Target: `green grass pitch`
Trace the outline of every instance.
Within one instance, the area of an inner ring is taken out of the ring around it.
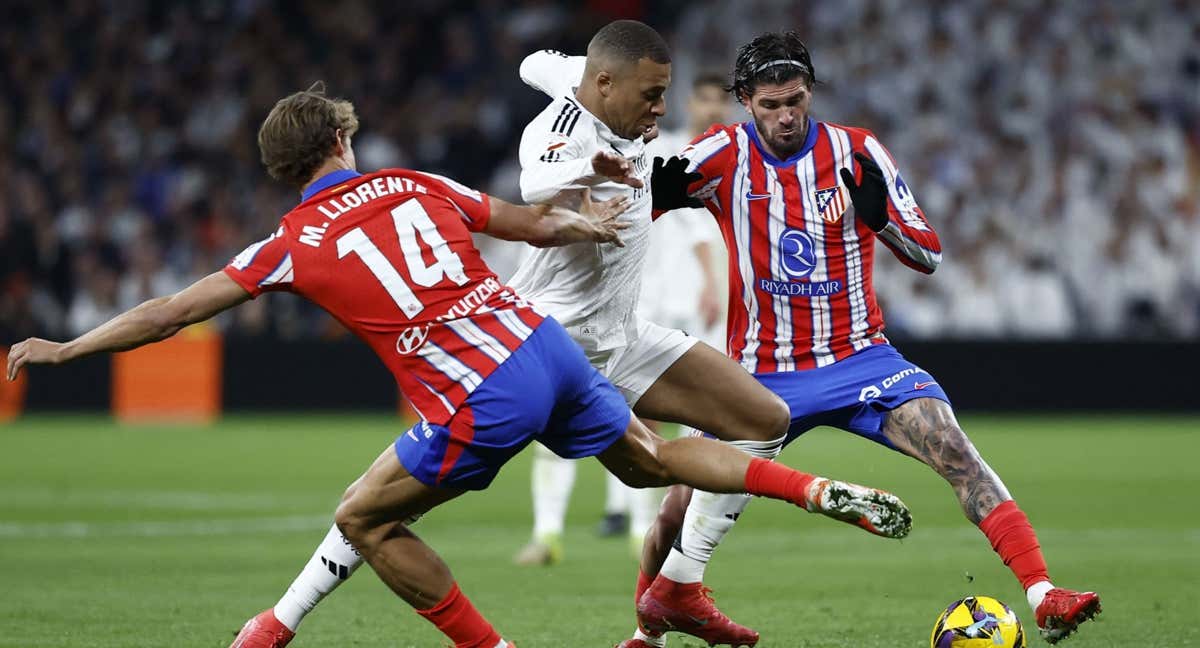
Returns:
[[[229,417],[213,427],[123,426],[92,417],[31,417],[0,427],[0,647],[225,647],[244,618],[274,603],[323,535],[341,491],[402,430],[396,421],[380,416],[298,416]],[[792,466],[889,489],[903,496],[914,512],[914,532],[903,542],[883,540],[777,502],[755,501],[719,551],[707,578],[725,612],[762,632],[764,647],[922,647],[940,609],[963,594],[989,594],[1009,603],[1033,632],[1033,621],[1015,580],[960,512],[948,486],[924,466],[846,434],[821,428],[790,446],[781,459]],[[964,417],[964,425],[993,467],[1001,474],[1039,532],[1052,574],[1059,584],[1101,591],[1106,612],[1063,645],[1075,647],[1200,646],[1200,505],[1200,418],[1127,415],[1118,417]],[[524,648],[612,645],[630,632],[635,565],[623,540],[599,540],[591,534],[602,507],[601,469],[593,460],[582,465],[568,523],[566,563],[553,568],[515,568],[509,558],[527,538],[530,525],[529,452],[511,462],[491,490],[459,499],[427,516],[415,529],[447,559],[463,588],[501,631]],[[292,647],[430,647],[446,645],[441,635],[395,598],[366,566],[307,619]],[[698,642],[674,637],[671,646],[698,646]]]

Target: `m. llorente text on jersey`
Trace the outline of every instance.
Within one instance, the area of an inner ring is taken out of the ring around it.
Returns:
[[[397,193],[415,193],[428,194],[427,188],[407,178],[391,177],[376,177],[371,181],[360,184],[356,189],[324,202],[317,207],[318,211],[332,221],[351,210],[376,199]],[[317,248],[321,243],[328,225],[326,222],[325,226],[304,225],[298,242]]]

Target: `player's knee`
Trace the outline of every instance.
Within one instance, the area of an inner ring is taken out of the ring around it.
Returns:
[[[366,548],[370,538],[371,528],[368,517],[360,510],[352,496],[348,494],[335,511],[334,520],[335,524],[346,539],[357,549],[361,551]]]
[[[341,502],[345,502],[351,499],[354,495],[362,479],[361,477],[358,478],[346,488],[341,499]]]
[[[755,441],[769,441],[777,439],[786,434],[791,422],[790,408],[781,398],[774,393],[770,393],[768,398],[764,398],[760,404],[753,408],[754,415],[747,439]]]

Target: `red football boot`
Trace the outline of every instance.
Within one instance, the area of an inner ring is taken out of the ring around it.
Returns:
[[[1100,596],[1093,592],[1078,592],[1061,588],[1053,588],[1047,592],[1044,598],[1036,609],[1036,622],[1043,638],[1047,643],[1054,644],[1070,635],[1082,623],[1095,617],[1101,610]]]
[[[657,648],[657,647],[642,640],[634,638],[632,638],[621,642],[613,648]]]
[[[230,648],[283,648],[294,638],[294,632],[289,629],[276,618],[272,609],[267,609],[247,621],[235,638]]]
[[[736,647],[754,647],[759,640],[759,634],[755,631],[735,623],[716,607],[711,596],[711,590],[701,583],[679,584],[659,575],[639,601],[637,607],[638,621],[645,632],[653,636],[670,631],[682,632],[699,638],[707,642],[710,646],[725,645]]]

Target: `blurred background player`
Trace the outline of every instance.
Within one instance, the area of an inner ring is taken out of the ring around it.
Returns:
[[[683,331],[719,350],[724,348],[724,250],[717,227],[706,210],[694,208],[675,209],[670,219],[657,219],[650,231],[638,310],[640,318]],[[514,558],[519,565],[551,564],[563,558],[562,532],[575,479],[576,462],[560,458],[539,445],[535,447],[532,481],[534,524],[532,540]],[[686,127],[679,130],[664,130],[647,142],[647,157],[670,158],[712,124],[726,122],[730,112],[724,77],[716,72],[696,76],[685,104]],[[662,494],[649,490],[629,489],[610,473],[606,475],[605,517],[598,528],[602,536],[628,535],[633,555],[640,555],[642,542],[658,510]],[[573,81],[581,78],[586,57],[572,56],[557,62],[558,53],[543,52],[528,56],[522,68],[522,77],[528,82],[550,86],[542,90],[553,96],[572,89]],[[563,74],[547,76],[539,71],[543,63],[565,65]]]
[[[730,90],[752,119],[740,125],[715,125],[684,150],[694,176],[689,195],[703,199],[722,228],[729,250],[731,308],[728,324],[729,354],[789,404],[792,419],[786,443],[821,424],[847,430],[926,463],[951,484],[968,519],[978,526],[1021,584],[1043,637],[1053,644],[1101,609],[1098,595],[1053,587],[1034,530],[1007,490],[958,425],[946,394],[932,376],[900,355],[888,342],[871,282],[876,238],[904,264],[922,273],[932,273],[941,261],[941,245],[890,155],[869,130],[814,120],[810,111],[816,77],[809,52],[796,31],[764,33],[739,49]],[[647,541],[642,573],[658,577],[638,598],[639,630],[624,648],[663,644],[662,632],[676,629],[716,643],[755,643],[758,634],[730,623],[722,634],[691,614],[693,593],[716,546],[730,530],[750,499],[744,495],[716,495],[693,492],[681,525],[676,510],[687,496],[669,497]]]

